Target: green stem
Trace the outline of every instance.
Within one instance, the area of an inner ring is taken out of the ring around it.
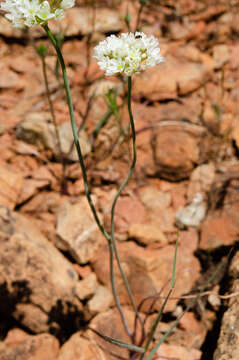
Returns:
[[[190,310],[197,301],[201,295],[212,281],[214,280],[222,269],[224,265],[224,261],[222,264],[221,262],[213,275],[212,275],[206,283],[195,297],[195,298],[191,300],[189,304],[183,312],[174,322],[169,329],[162,337],[160,340],[153,348],[150,352],[146,358],[144,355],[143,359],[147,360],[151,360],[154,355],[160,346],[172,332],[176,327],[184,315],[186,313]]]
[[[170,297],[175,285],[175,284],[176,265],[178,246],[178,238],[179,234],[178,232],[175,249],[174,255],[173,266],[171,282],[170,289],[165,299],[157,316],[149,333],[148,338],[146,342],[146,344],[144,348],[146,353],[148,349],[150,344],[153,340],[153,337],[159,323],[162,317],[163,313],[164,310]],[[143,359],[143,356],[140,358]]]
[[[43,56],[40,56],[42,61],[43,76],[46,90],[46,94],[52,119],[53,124],[54,126],[58,150],[60,159],[62,166],[62,171],[61,188],[63,192],[65,191],[66,181],[66,175],[65,177],[66,171],[66,165],[62,149],[60,137],[58,128],[57,124],[53,105],[50,94],[49,86],[46,68],[46,62],[44,54]]]
[[[115,214],[115,210],[118,198],[120,197],[121,193],[127,184],[132,175],[133,171],[135,167],[137,157],[136,138],[135,129],[132,111],[131,102],[132,77],[128,77],[128,98],[127,96],[128,104],[128,109],[129,115],[132,134],[133,150],[133,157],[131,165],[127,176],[124,181],[121,185],[114,199],[111,210],[111,237],[116,258],[119,269],[122,277],[131,303],[134,310],[142,325],[143,325],[143,321],[139,315],[137,307],[135,303],[131,289],[126,276],[121,265],[121,264],[116,244],[115,235],[115,225],[114,220]]]
[[[112,291],[114,296],[115,302],[121,317],[124,326],[127,333],[130,334],[120,303],[118,297],[115,285],[115,280],[113,263],[114,255],[114,247],[112,246],[111,237],[105,229],[100,220],[98,216],[95,208],[90,194],[86,170],[79,141],[77,131],[77,126],[75,121],[74,114],[73,106],[70,92],[70,88],[68,79],[66,69],[65,63],[62,55],[61,50],[54,36],[48,26],[46,22],[44,25],[42,25],[55,49],[61,66],[63,77],[66,94],[67,102],[70,114],[71,123],[75,145],[77,150],[78,155],[83,177],[85,193],[90,207],[98,227],[106,239],[109,247],[110,253],[110,272]]]

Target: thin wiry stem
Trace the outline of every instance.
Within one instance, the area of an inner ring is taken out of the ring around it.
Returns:
[[[131,102],[132,77],[128,77],[128,109],[132,134],[133,150],[133,157],[131,165],[128,174],[124,181],[121,185],[115,197],[112,205],[111,214],[111,237],[115,254],[119,269],[125,285],[130,301],[135,312],[142,325],[144,323],[139,315],[137,307],[135,303],[131,289],[126,276],[121,265],[121,264],[116,244],[115,235],[115,224],[114,220],[117,201],[132,175],[133,171],[135,167],[137,157],[136,138],[134,122],[132,111]]]
[[[67,102],[69,110],[74,140],[78,155],[83,177],[85,193],[90,207],[98,227],[106,239],[109,247],[110,255],[110,274],[112,290],[114,296],[115,302],[119,312],[126,332],[130,335],[131,333],[127,325],[127,323],[120,304],[115,285],[115,279],[113,263],[114,255],[114,247],[112,243],[111,238],[101,222],[99,218],[90,194],[86,170],[79,141],[76,122],[75,123],[74,113],[69,84],[65,63],[62,55],[61,50],[58,45],[54,36],[50,30],[47,24],[42,25],[55,49],[61,66],[63,77],[66,94]]]
[[[62,165],[62,170],[61,189],[64,194],[65,190],[66,184],[66,175],[65,177],[66,171],[66,165],[63,152],[62,150],[61,143],[58,126],[56,120],[55,113],[53,105],[51,98],[49,87],[49,84],[47,74],[45,56],[43,56],[45,55],[41,56],[43,75],[46,91],[46,95],[48,102],[51,115],[54,128],[55,132],[57,145],[60,161]]]

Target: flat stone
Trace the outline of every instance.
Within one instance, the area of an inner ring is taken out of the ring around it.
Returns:
[[[68,9],[66,13],[66,17],[62,20],[60,25],[65,36],[87,35],[94,31],[102,33],[106,33],[110,32],[119,31],[122,29],[123,24],[117,11],[113,9],[101,8],[97,8],[95,15],[94,28],[93,30],[92,25],[93,13],[92,8],[84,7],[75,7],[71,9]],[[52,29],[56,31],[59,29],[59,22],[52,22]]]
[[[175,248],[171,244],[159,249],[153,249],[143,248],[130,241],[126,243],[118,244],[119,255],[122,263],[123,268],[127,277],[137,304],[147,297],[156,295],[170,280],[172,272],[172,267]],[[193,256],[192,247],[186,245],[187,239],[185,238],[183,245],[179,249],[177,260],[176,282],[174,292],[174,296],[178,297],[190,291],[200,274],[200,265],[197,259]],[[101,261],[108,258],[108,248],[103,248],[92,264],[98,279],[108,287],[110,287],[109,272],[109,266],[108,261]],[[117,267],[115,267],[116,281],[116,286],[118,290],[120,299],[123,304],[129,301]],[[177,301],[173,300],[168,302],[166,307],[166,311],[171,311],[175,308]],[[146,301],[143,308],[144,310],[148,308],[150,301]],[[161,299],[156,304],[156,308],[160,309]],[[169,289],[167,285],[163,293],[165,295]]]
[[[178,124],[169,123],[168,126],[162,127],[155,135],[155,172],[161,177],[166,179],[175,181],[185,179],[190,175],[196,164],[200,163],[200,143],[202,140],[202,135],[203,133],[200,127],[194,126],[189,127]]]
[[[57,223],[56,228],[58,239],[58,244],[71,253],[71,254],[80,264],[84,264],[92,260],[97,253],[100,247],[105,240],[98,227],[94,219],[90,208],[86,198],[82,198],[77,204],[71,204],[65,201],[59,208],[57,216]]]
[[[239,232],[238,208],[238,204],[235,200],[235,202],[226,207],[222,210],[220,209],[216,211],[209,213],[207,217],[201,226],[201,239],[199,247],[204,250],[210,250],[215,249],[221,246],[226,246],[234,244],[235,241],[237,241]]]
[[[19,89],[23,87],[24,82],[18,74],[14,72],[6,66],[3,64],[1,64],[0,67],[0,71],[1,75],[0,80],[0,89],[5,89],[14,88],[19,90]]]
[[[39,335],[26,337],[22,342],[16,344],[12,344],[6,343],[6,346],[4,343],[0,344],[0,359],[3,360],[9,359],[26,360],[56,360],[59,352],[59,343],[57,339],[53,336],[49,334],[41,334]]]
[[[76,308],[79,314],[82,312],[82,305],[75,295],[75,290],[78,280],[78,276],[70,262],[45,238],[34,224],[25,217],[17,213],[12,212],[4,207],[0,207],[0,226],[1,230],[0,235],[1,239],[0,246],[0,286],[6,289],[4,293],[1,293],[1,309],[0,311],[2,316],[14,316],[20,323],[36,333],[49,331],[50,327],[54,325],[56,332],[59,327],[58,322],[61,321],[62,311],[66,315],[70,308]]]
[[[199,350],[191,348],[187,348],[182,346],[176,345],[171,345],[164,343],[163,343],[157,352],[158,357],[155,358],[155,360],[159,360],[163,358],[176,358],[179,360],[189,359],[192,360],[200,360],[203,353]]]
[[[94,295],[96,291],[97,287],[97,279],[95,273],[91,273],[82,280],[77,283],[76,290],[76,295],[81,299],[79,300],[84,300]]]
[[[51,117],[50,113],[44,112],[38,112],[32,113],[27,114],[23,121],[22,121],[17,125],[16,132],[17,138],[31,144],[36,145],[39,150],[52,149],[56,148],[56,138],[54,128]]]
[[[176,98],[178,93],[181,95],[187,94],[201,87],[206,79],[207,75],[207,67],[202,64],[185,61],[182,61],[172,57],[167,57],[167,61],[161,65],[148,69],[139,76],[135,77],[133,94],[138,97],[143,97],[153,101],[156,100],[160,100]]]
[[[62,153],[64,154],[64,157],[72,161],[79,161],[79,159],[74,142],[73,134],[71,125],[69,121],[66,121],[59,126],[59,135]],[[79,140],[81,148],[82,154],[84,156],[90,153],[91,149],[91,147],[86,134],[84,130],[79,131]],[[52,150],[58,157],[59,155],[59,148],[58,150],[56,146]]]
[[[97,331],[101,334],[129,343],[130,341],[124,329],[119,313],[117,309],[112,309],[100,313],[95,316],[90,323],[90,327]],[[114,354],[127,359],[129,355],[127,349],[115,345],[103,339],[90,330],[88,334],[90,339],[99,345],[101,349],[103,349],[112,360],[115,359]],[[132,332],[133,329],[135,315],[133,311],[128,310],[127,308],[122,308],[123,311],[127,320],[128,325]]]
[[[82,336],[82,333],[79,331],[72,335],[64,344],[61,348],[57,360],[109,360],[108,356],[97,344],[97,342],[93,341]]]
[[[88,302],[88,309],[90,313],[96,315],[94,314],[100,313],[109,309],[112,304],[113,306],[113,297],[112,292],[106,287],[101,285],[99,286],[98,286],[94,295]]]
[[[6,166],[0,165],[0,205],[6,206],[12,210],[13,210],[18,202],[18,199],[20,195],[22,189],[23,183],[23,178],[21,174],[17,172],[14,172],[11,170]]]

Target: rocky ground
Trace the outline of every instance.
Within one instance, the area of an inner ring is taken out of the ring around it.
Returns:
[[[132,32],[137,28],[158,38],[165,63],[146,71],[133,79],[133,110],[137,135],[138,161],[133,177],[118,202],[116,213],[116,235],[121,258],[138,306],[145,299],[140,309],[142,316],[147,316],[144,330],[148,331],[168,289],[177,235],[179,242],[175,288],[154,337],[156,343],[221,264],[220,271],[158,351],[154,359],[203,360],[235,360],[239,358],[239,255],[238,248],[239,226],[239,14],[239,1],[232,0],[148,0],[143,7],[139,1],[98,0],[78,0],[76,7],[67,11],[64,21],[49,24],[54,32],[64,36],[63,51],[70,80],[75,111],[92,194],[102,220],[109,229],[111,203],[130,165],[131,153],[126,102],[126,86],[121,78],[104,76],[92,58],[92,48],[107,35],[128,31],[124,20],[127,10],[131,17],[129,26]],[[129,359],[128,351],[105,342],[93,330],[118,339],[130,342],[124,332],[113,300],[109,279],[108,250],[104,239],[97,229],[85,198],[81,171],[72,143],[71,131],[61,78],[57,77],[55,53],[41,28],[34,27],[28,31],[14,30],[2,15],[0,21],[0,309],[0,360],[94,360]],[[42,60],[35,51],[41,44],[47,48],[46,68],[61,146],[59,151],[54,123],[48,104],[42,69]],[[134,315],[120,277],[116,270],[116,283],[127,319],[133,329]],[[105,96],[107,92],[118,103],[118,114],[113,112]],[[148,312],[153,296],[160,292],[158,300]]]

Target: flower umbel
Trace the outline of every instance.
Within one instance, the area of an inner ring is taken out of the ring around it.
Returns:
[[[110,76],[115,74],[122,73],[128,76],[139,73],[147,68],[152,67],[164,61],[164,59],[161,55],[158,40],[153,35],[147,36],[141,32],[136,32],[135,34],[131,33],[124,33],[119,37],[112,35],[106,38],[106,40],[100,42],[94,49],[94,57],[98,62],[99,66],[102,70],[106,71],[106,75]]]
[[[0,4],[0,9],[8,13],[4,16],[12,22],[15,27],[21,27],[28,26],[41,25],[45,23],[50,19],[61,20],[64,16],[64,10],[70,8],[74,6],[75,0],[60,0],[62,1],[55,0],[51,1],[43,0],[6,0]]]

